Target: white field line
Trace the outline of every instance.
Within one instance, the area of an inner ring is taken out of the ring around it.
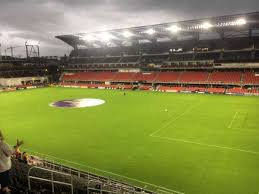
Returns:
[[[167,140],[172,141],[185,143],[199,145],[201,146],[212,147],[216,148],[229,150],[242,152],[251,154],[255,155],[259,155],[259,152],[248,150],[236,148],[229,147],[217,145],[211,144],[202,143],[193,141],[191,141],[183,139],[176,138],[172,138],[157,136],[153,136],[151,137]]]
[[[233,118],[228,126],[228,128],[231,128],[233,123],[235,119],[238,114],[238,112],[237,110]]]
[[[198,103],[194,105],[186,109],[186,110],[176,117],[168,122],[164,125],[159,128],[155,131],[150,134],[149,136],[153,136],[170,125],[174,122],[176,121],[189,112],[201,104],[202,103]]]
[[[118,176],[116,177],[124,178],[128,180],[130,180],[147,185],[162,189],[163,190],[165,190],[173,194],[185,194],[184,192],[176,191],[177,190],[168,189],[168,188],[157,185],[143,181],[137,180],[139,179],[132,178],[122,175],[112,172],[105,170],[100,169],[84,164],[79,163],[64,159],[56,157],[51,155],[45,154],[28,149],[23,149],[23,150],[43,156],[44,156],[55,159],[79,166],[84,167],[108,174]]]
[[[245,133],[243,132],[247,133],[250,132],[253,133],[251,132],[255,133],[259,133],[259,130],[248,129],[242,130],[242,128],[234,127],[236,128],[231,127],[230,131],[231,129],[231,131]]]
[[[156,190],[159,191],[156,193],[167,194],[172,194],[170,191],[163,190],[161,189]],[[173,194],[181,194],[178,192],[174,192]]]

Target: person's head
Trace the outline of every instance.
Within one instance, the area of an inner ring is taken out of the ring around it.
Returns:
[[[0,141],[3,141],[4,139],[4,137],[2,131],[0,129]]]

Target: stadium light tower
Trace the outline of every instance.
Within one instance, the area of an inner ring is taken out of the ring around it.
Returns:
[[[39,49],[40,42],[34,41],[26,41],[25,44],[26,50],[26,54],[27,58],[40,58],[40,47]]]

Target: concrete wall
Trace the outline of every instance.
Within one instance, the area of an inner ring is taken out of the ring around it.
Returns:
[[[0,85],[3,86],[13,86],[22,85],[22,82],[33,81],[33,82],[36,81],[36,80],[41,82],[48,81],[48,77],[23,77],[19,78],[0,78]]]

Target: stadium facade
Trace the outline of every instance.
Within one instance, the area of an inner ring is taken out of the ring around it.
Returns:
[[[234,15],[200,19],[129,28],[98,32],[88,33],[83,33],[72,35],[61,35],[56,37],[74,48],[66,64],[63,68],[64,73],[61,79],[66,86],[71,85],[76,86],[110,88],[122,88],[129,89],[138,88],[147,90],[196,92],[219,93],[254,94],[258,94],[259,77],[257,72],[259,67],[259,12]]]

